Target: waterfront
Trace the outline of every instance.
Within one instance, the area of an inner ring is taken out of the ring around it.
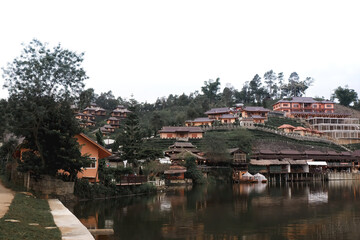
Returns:
[[[78,218],[88,227],[95,228],[114,228],[115,236],[102,236],[97,238],[114,240],[121,239],[249,239],[254,240],[269,239],[357,239],[360,233],[360,184],[356,181],[333,181],[331,182],[301,182],[282,185],[252,184],[219,185],[213,186],[202,186],[191,188],[178,188],[153,196],[126,197],[117,199],[80,202],[71,209]]]

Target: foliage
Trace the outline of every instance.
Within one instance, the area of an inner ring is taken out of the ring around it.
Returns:
[[[84,71],[80,65],[83,60],[83,54],[77,54],[65,49],[62,49],[60,45],[51,49],[37,40],[33,40],[29,45],[25,47],[22,55],[16,59],[3,70],[6,83],[4,86],[8,88],[9,93],[8,108],[10,112],[10,129],[15,135],[25,137],[22,147],[29,150],[24,154],[23,159],[19,166],[20,171],[30,171],[35,174],[43,174],[56,175],[59,169],[62,169],[69,172],[72,177],[75,177],[77,173],[87,162],[86,158],[81,157],[79,146],[74,136],[81,131],[70,107],[71,101],[74,100],[83,87],[83,81],[87,78]]]
[[[142,141],[142,134],[137,113],[136,115],[134,106],[132,106],[128,109],[133,112],[128,114],[127,118],[126,118],[124,126],[120,130],[120,132],[116,139],[116,145],[121,146],[122,158],[123,160],[127,160],[135,166],[137,166],[137,162],[140,158],[140,149]]]
[[[92,88],[90,88],[85,90],[80,93],[78,105],[79,109],[83,109],[90,105],[93,101],[94,103],[97,98],[97,94],[96,96],[94,89]]]
[[[56,226],[54,222],[52,214],[50,212],[49,206],[46,200],[40,199],[20,193],[17,193],[14,198],[10,206],[9,210],[6,214],[0,221],[0,233],[1,239],[14,240],[21,239],[36,240],[40,239],[59,240],[61,239],[61,232]],[[5,222],[5,219],[15,219],[20,221],[17,223]],[[31,223],[38,223],[40,226],[34,226],[28,225]],[[56,227],[53,229],[45,229],[45,227]]]
[[[4,87],[8,88],[10,95],[31,97],[47,97],[56,100],[62,100],[76,97],[81,91],[84,85],[83,81],[87,78],[84,70],[81,66],[84,53],[78,54],[62,48],[60,44],[52,49],[48,48],[47,44],[44,44],[39,41],[34,39],[24,49],[20,57],[14,59],[12,63],[8,63],[7,67],[3,69],[4,73],[5,81]]]
[[[194,184],[201,184],[205,183],[205,180],[201,170],[198,169],[195,160],[196,162],[196,158],[193,156],[189,155],[185,157],[185,167],[187,168],[187,172],[185,173],[185,177],[191,179],[192,179]]]
[[[114,96],[112,93],[112,91],[108,91],[108,92],[101,93],[96,99],[96,101],[95,101],[98,106],[108,110],[112,110],[116,108],[119,103],[119,102]]]
[[[206,157],[209,161],[214,162],[228,162],[230,158],[229,153],[228,155],[227,150],[228,146],[227,146],[224,138],[216,132],[207,132],[204,137],[202,141],[202,145],[204,146],[204,152],[206,153]]]
[[[162,164],[157,161],[148,161],[150,162],[146,162],[143,167],[143,171],[144,175],[148,176],[150,177],[155,176],[164,172],[164,171],[169,169],[169,164]]]
[[[205,96],[209,99],[210,103],[210,104],[217,100],[217,92],[219,91],[220,87],[220,80],[218,77],[215,81],[211,79],[208,81],[206,81],[205,80],[204,85],[201,89]]]
[[[100,128],[96,133],[96,140],[99,145],[104,146],[105,146],[105,144],[102,133],[101,134]]]
[[[357,91],[356,93],[354,89],[349,89],[348,86],[345,86],[345,88],[343,88],[340,86],[336,89],[335,89],[334,93],[332,96],[333,99],[338,99],[340,104],[344,106],[349,106],[352,102],[356,103],[357,99],[358,101],[358,96]]]

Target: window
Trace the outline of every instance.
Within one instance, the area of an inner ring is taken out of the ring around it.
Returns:
[[[326,108],[332,108],[334,106],[332,105],[326,105]]]
[[[281,106],[286,107],[290,106],[288,105],[290,104],[284,104]]]
[[[313,104],[313,108],[317,108],[319,106],[317,104]]]
[[[93,161],[88,165],[83,167],[86,168],[96,168],[96,158],[94,157],[89,157],[89,160]]]
[[[298,108],[299,106],[299,104],[293,104],[293,107]]]

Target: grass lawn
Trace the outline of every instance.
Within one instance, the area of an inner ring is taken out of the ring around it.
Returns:
[[[0,219],[0,239],[9,240],[20,240],[18,239],[27,240],[38,240],[42,239],[53,240],[61,240],[61,233],[58,228],[52,229],[45,229],[45,227],[56,227],[47,201],[42,199],[40,199],[17,192],[9,209],[9,210],[4,217]],[[13,219],[21,222],[10,222],[4,221],[7,219]],[[39,224],[37,225],[28,225],[31,223]]]

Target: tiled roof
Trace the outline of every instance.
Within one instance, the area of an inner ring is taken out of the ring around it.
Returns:
[[[284,124],[280,126],[279,125],[278,129],[294,129],[297,128],[293,126],[288,124]]]
[[[219,114],[224,113],[228,113],[232,110],[229,108],[213,108],[208,111],[204,113],[206,114]]]
[[[185,148],[183,147],[188,148],[193,148],[195,147],[192,143],[188,142],[175,142],[174,144],[169,147],[180,147]]]
[[[303,152],[307,155],[326,155],[328,154],[320,151],[312,150],[307,150]]]
[[[278,101],[277,103],[334,103],[334,102],[327,100],[321,101],[317,101],[310,97],[294,97],[290,100],[283,99]]]
[[[224,119],[228,119],[231,118],[229,119],[237,118],[237,117],[231,114],[225,114],[223,115],[219,118]]]
[[[251,118],[256,119],[264,119],[266,118],[259,115],[252,115]]]
[[[110,117],[110,118],[107,119],[110,120],[115,120],[120,121],[118,118],[114,117]]]
[[[214,121],[214,119],[210,119],[206,117],[204,118],[197,118],[192,121],[193,122],[210,122]]]
[[[196,133],[203,132],[203,130],[199,127],[179,127],[165,126],[167,127],[163,127],[159,132],[161,133],[176,132],[189,132]]]
[[[253,112],[268,112],[271,110],[267,109],[266,109],[262,107],[244,107],[243,109],[244,111]]]
[[[280,154],[287,155],[300,155],[301,153],[299,151],[295,150],[282,150],[281,149]]]

